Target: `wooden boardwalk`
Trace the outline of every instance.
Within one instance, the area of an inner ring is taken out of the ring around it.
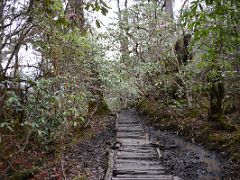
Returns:
[[[118,150],[116,150],[113,156],[112,165],[110,172],[108,176],[106,176],[106,180],[179,180],[180,178],[170,175],[166,175],[160,159],[161,155],[159,151],[157,152],[156,148],[152,146],[150,141],[142,126],[136,113],[132,111],[124,111],[120,113],[117,119],[117,126],[116,124],[117,132],[116,143],[115,145]]]

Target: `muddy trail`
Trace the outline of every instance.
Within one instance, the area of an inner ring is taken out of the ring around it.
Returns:
[[[140,180],[147,179],[156,180],[173,180],[177,179],[192,180],[213,180],[232,179],[230,178],[225,178],[226,172],[223,174],[224,163],[219,160],[215,152],[211,152],[193,142],[185,140],[183,137],[180,137],[175,134],[158,130],[149,125],[147,125],[145,120],[139,116],[135,110],[125,110],[118,114],[116,126],[117,133],[116,136],[116,140],[112,147],[112,153],[110,153],[110,158],[109,163],[110,165],[105,178],[107,180],[129,180],[133,179]]]

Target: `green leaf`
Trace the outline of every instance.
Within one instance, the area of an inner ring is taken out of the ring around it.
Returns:
[[[109,6],[102,0],[100,0],[100,2],[104,7],[109,8]]]
[[[83,122],[86,120],[82,117],[80,117],[80,120]]]
[[[91,4],[90,3],[89,1],[86,5],[85,9],[88,10],[89,10]]]
[[[97,13],[100,9],[100,7],[98,1],[95,1],[95,11],[97,11]]]
[[[45,4],[47,8],[50,6],[50,0],[45,0]]]
[[[0,123],[0,127],[2,128],[6,126],[6,122],[2,123]]]
[[[44,132],[45,131],[37,130],[37,132],[40,137],[43,136]]]
[[[73,124],[73,125],[75,128],[78,124],[78,122],[74,121]]]
[[[206,0],[206,4],[208,5],[212,5],[213,1],[214,0]]]
[[[14,131],[9,124],[10,123],[3,122],[5,123],[1,123],[0,126],[2,128],[6,127],[7,129],[13,132]]]
[[[99,20],[96,20],[96,24],[97,28],[101,28],[101,25]]]
[[[101,8],[101,12],[105,17],[107,15],[108,11],[105,7],[103,7]]]

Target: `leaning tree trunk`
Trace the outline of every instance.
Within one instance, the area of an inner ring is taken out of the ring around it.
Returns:
[[[102,86],[102,82],[100,78],[99,77],[99,73],[98,68],[99,70],[98,64],[94,63],[92,64],[91,65],[91,71],[92,75],[91,76],[93,80],[89,89],[93,97],[93,100],[90,100],[88,103],[88,116],[90,119],[95,115],[105,115],[110,112],[108,105],[105,100],[104,97]]]
[[[223,116],[223,110],[222,105],[223,107],[224,89],[224,85],[223,81],[219,80],[218,82],[215,82],[211,84],[211,87],[209,93],[209,101],[210,105],[209,110],[209,119],[215,121],[217,126],[218,126],[222,129],[227,130],[236,130],[236,128],[235,126],[228,123]]]
[[[111,112],[111,110],[110,110],[108,105],[104,98],[103,92],[98,90],[96,91],[91,91],[91,92],[95,98],[96,99],[88,101],[88,116],[90,119],[95,115],[100,116],[105,115]]]
[[[217,81],[219,82],[215,82],[211,83],[211,86],[209,92],[209,119],[214,120],[220,121],[219,120],[222,116],[223,111],[222,110],[222,103],[224,96],[224,83],[221,81]]]

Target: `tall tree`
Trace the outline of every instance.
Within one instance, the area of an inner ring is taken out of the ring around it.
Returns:
[[[170,16],[171,17],[173,18],[173,4],[172,0],[165,0],[165,9],[166,11]]]
[[[126,63],[129,57],[129,44],[128,35],[127,35],[129,30],[128,19],[128,0],[125,0],[124,3],[124,8],[122,11],[121,7],[120,2],[121,1],[117,0],[118,15],[118,19],[120,32],[120,36],[121,38],[120,43],[121,59],[123,63]]]

